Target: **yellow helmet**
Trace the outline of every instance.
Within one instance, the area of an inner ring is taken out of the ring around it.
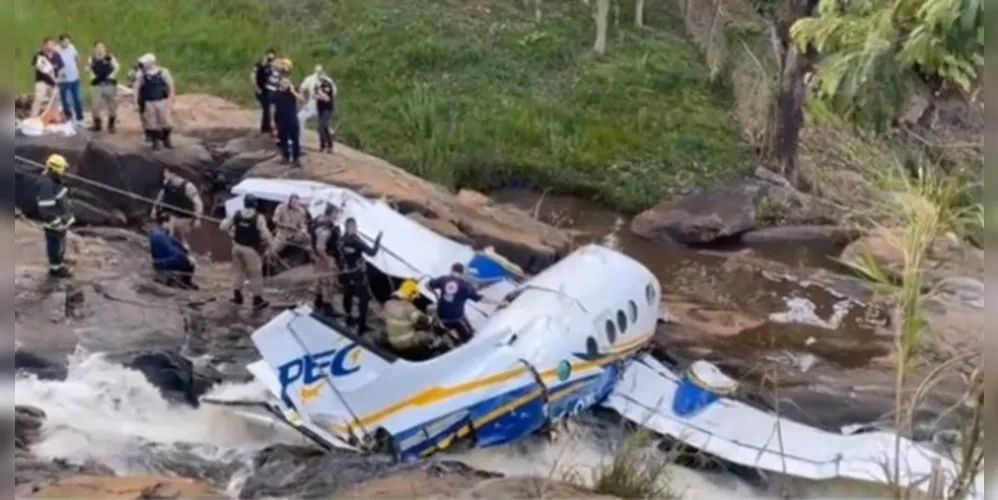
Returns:
[[[293,64],[290,58],[286,57],[282,58],[277,61],[279,66],[285,68],[283,69],[289,70],[293,69]]]
[[[412,300],[419,293],[418,286],[417,282],[411,279],[408,279],[403,282],[395,292],[397,296],[405,300]]]
[[[61,174],[65,173],[68,167],[68,162],[62,155],[56,154],[52,154],[45,160],[45,170]]]

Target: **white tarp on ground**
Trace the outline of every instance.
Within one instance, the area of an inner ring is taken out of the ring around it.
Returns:
[[[646,355],[629,364],[604,406],[611,408],[629,420],[660,434],[674,438],[706,453],[740,465],[786,475],[818,480],[846,478],[879,483],[889,483],[885,470],[893,471],[894,456],[900,456],[900,482],[924,490],[928,488],[934,465],[938,461],[946,479],[950,480],[956,476],[957,466],[952,460],[923,445],[904,438],[900,439],[900,453],[895,453],[896,434],[881,431],[849,435],[828,432],[785,419],[733,399],[722,398],[695,414],[683,417],[674,412],[672,406],[681,378],[650,356]],[[983,477],[978,477],[976,498],[983,498]]]
[[[78,129],[71,123],[64,123],[44,125],[39,118],[28,118],[22,121],[16,121],[14,126],[16,131],[26,136],[32,137],[36,137],[44,135],[55,135],[67,137],[78,135]]]

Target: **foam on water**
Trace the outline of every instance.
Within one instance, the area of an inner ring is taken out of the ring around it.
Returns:
[[[80,355],[70,363],[68,378],[64,381],[39,380],[33,377],[17,377],[14,398],[16,404],[34,406],[43,409],[47,415],[42,439],[32,446],[35,454],[45,458],[63,458],[76,462],[95,460],[123,474],[154,473],[147,455],[153,450],[180,446],[187,452],[209,461],[229,461],[248,454],[272,443],[297,439],[289,432],[280,434],[235,417],[221,408],[206,406],[196,409],[167,402],[141,373],[107,361],[100,355]],[[252,392],[255,388],[242,385],[222,385],[213,391],[214,396],[229,398]]]

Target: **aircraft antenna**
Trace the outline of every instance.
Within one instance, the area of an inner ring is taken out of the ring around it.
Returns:
[[[322,371],[322,380],[330,387],[341,403],[348,412],[363,434],[365,438],[372,438],[361,421],[346,400],[342,394],[337,388],[326,371]],[[286,326],[288,330],[292,335],[299,347],[309,356],[313,356],[302,340],[298,333],[293,327],[290,321]],[[297,318],[299,313],[295,312]],[[347,429],[350,430],[350,425]]]

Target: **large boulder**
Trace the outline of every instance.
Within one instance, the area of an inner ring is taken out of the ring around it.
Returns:
[[[926,286],[932,286],[944,278],[954,276],[964,276],[981,277],[984,273],[984,250],[960,241],[952,232],[934,238],[928,246],[922,271]],[[904,229],[878,228],[848,245],[842,251],[840,258],[844,263],[859,266],[864,265],[865,259],[870,258],[892,279],[901,279],[906,259],[904,249],[906,244]]]
[[[641,213],[634,218],[631,225],[632,231],[641,236],[654,240],[669,241],[687,245],[701,245],[736,236],[756,228],[755,200],[760,188],[752,183],[747,185],[725,186],[702,189],[678,199],[665,201]]]
[[[415,488],[419,495],[411,491],[405,493],[385,482],[387,478],[397,477],[410,478],[431,476],[446,477],[451,481],[459,481],[468,486],[484,479],[493,478],[501,475],[476,470],[456,462],[441,461],[429,464],[421,462],[399,464],[387,456],[368,456],[340,450],[324,452],[309,448],[281,445],[275,445],[260,452],[254,461],[253,470],[239,494],[240,498],[298,498],[367,497],[379,490],[386,496],[433,496],[445,492],[427,485]],[[364,485],[373,482],[382,485],[371,490],[364,490]]]

